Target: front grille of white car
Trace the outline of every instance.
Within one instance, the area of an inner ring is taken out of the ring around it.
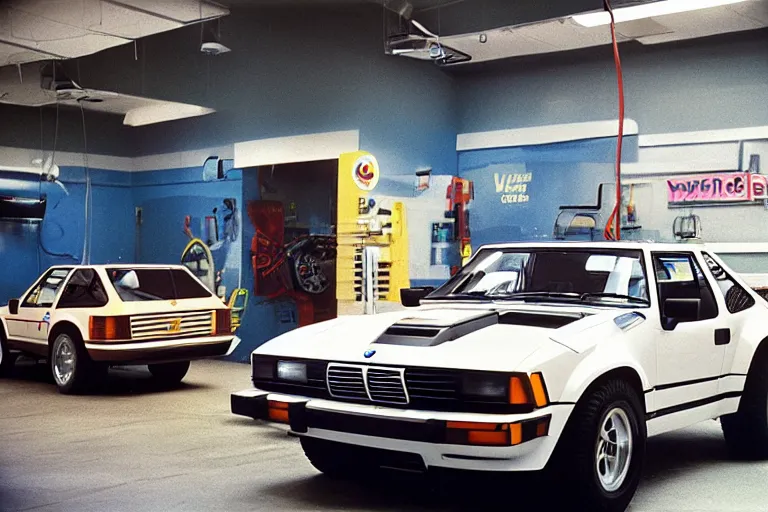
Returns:
[[[396,369],[348,365],[330,364],[327,371],[328,390],[333,397],[345,399],[368,400],[375,402],[395,404],[407,404],[409,400],[404,383],[404,370]]]
[[[164,338],[202,336],[207,336],[211,334],[213,327],[213,311],[193,311],[186,312],[139,315],[131,317],[131,333],[133,339]]]

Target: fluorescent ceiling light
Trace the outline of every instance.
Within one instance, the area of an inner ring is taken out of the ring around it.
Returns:
[[[721,6],[743,2],[748,0],[661,0],[644,4],[614,9],[614,17],[616,23],[685,12]],[[585,27],[592,27],[610,24],[610,16],[608,12],[603,11],[572,16],[572,20]]]
[[[213,109],[194,105],[190,105],[168,102],[156,104],[135,108],[127,112],[124,118],[123,124],[135,127],[200,116],[207,115],[216,111]]]

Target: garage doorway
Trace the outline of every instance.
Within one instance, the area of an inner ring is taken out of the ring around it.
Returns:
[[[296,323],[301,326],[337,318],[336,256],[338,159],[318,161],[265,166],[244,171],[258,173],[258,191],[244,189],[247,212],[254,234],[250,241],[251,261],[255,278],[254,295],[276,301],[291,300],[296,304]]]

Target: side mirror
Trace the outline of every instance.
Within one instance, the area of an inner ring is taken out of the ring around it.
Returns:
[[[667,330],[673,330],[679,323],[697,321],[700,316],[701,299],[675,298],[669,298],[664,301],[663,312],[666,323]]]
[[[406,307],[416,307],[420,306],[420,300],[430,294],[434,289],[434,287],[421,287],[419,288],[408,288],[400,290],[401,304]]]
[[[14,315],[18,314],[19,304],[19,299],[11,299],[8,304],[10,314]]]

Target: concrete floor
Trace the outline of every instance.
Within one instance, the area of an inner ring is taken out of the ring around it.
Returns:
[[[153,388],[143,368],[113,371],[106,390],[98,396],[71,397],[58,394],[42,366],[18,364],[12,378],[0,380],[0,511],[163,511],[201,511],[360,510],[383,511],[517,509],[545,491],[534,487],[489,489],[474,486],[436,485],[424,479],[379,481],[367,485],[331,481],[317,474],[304,458],[297,440],[287,437],[285,429],[267,426],[229,414],[229,392],[249,386],[249,370],[246,365],[211,361],[194,363],[181,389],[162,391]],[[727,457],[718,424],[714,421],[683,431],[650,440],[645,478],[631,507],[631,511],[768,511],[768,463],[731,462]]]

